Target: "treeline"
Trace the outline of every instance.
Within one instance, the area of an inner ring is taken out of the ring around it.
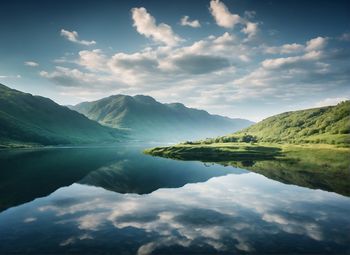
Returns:
[[[258,142],[258,140],[256,136],[248,135],[244,135],[242,136],[225,136],[214,138],[208,138],[204,140],[196,141],[187,141],[182,144],[186,144],[189,145],[202,144],[223,143],[239,142],[242,143],[254,143]]]

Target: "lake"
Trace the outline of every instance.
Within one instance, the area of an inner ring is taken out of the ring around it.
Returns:
[[[283,183],[239,167],[194,161],[181,161],[143,155],[142,150],[148,146],[137,146],[130,144],[123,144],[115,147],[53,148],[0,151],[0,254],[169,254],[350,254],[350,200],[348,196],[322,190],[322,186],[312,188]]]

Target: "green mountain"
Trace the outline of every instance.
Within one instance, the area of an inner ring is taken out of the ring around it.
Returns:
[[[179,103],[163,104],[148,96],[139,95],[135,96],[115,95],[97,101],[89,102],[84,102],[70,108],[83,114],[89,118],[109,127],[124,129],[128,130],[134,138],[143,140],[168,141],[175,141],[191,139],[199,139],[226,134],[226,133],[241,129],[253,124],[251,121],[240,119],[232,119],[216,115],[212,115],[205,111],[186,107]]]
[[[116,141],[122,134],[120,131],[105,127],[96,122],[92,121],[81,114],[59,105],[47,98],[33,95],[12,89],[0,84],[0,147],[5,147],[29,145],[48,145],[71,144],[95,143]]]
[[[212,139],[213,142],[222,142],[251,141],[281,143],[312,143],[335,144],[349,144],[350,124],[350,101],[344,101],[335,106],[330,106],[310,109],[283,113],[270,117],[247,128],[230,135]]]

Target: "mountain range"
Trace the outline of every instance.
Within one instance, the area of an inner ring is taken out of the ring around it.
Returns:
[[[62,106],[47,98],[33,95],[12,89],[0,83],[0,147],[17,147],[43,145],[95,144],[110,143],[121,140],[166,141],[182,141],[188,139],[200,139],[212,136],[218,136],[244,128],[254,123],[243,119],[232,119],[216,115],[212,115],[203,110],[189,108],[180,103],[162,104],[151,97],[142,95],[134,96],[120,95],[112,96],[93,102],[86,102],[70,107]]]
[[[202,139],[208,137],[222,135],[250,126],[253,122],[243,119],[233,119],[217,115],[212,115],[205,111],[186,107],[180,103],[162,104],[150,96],[138,95],[134,96],[122,95],[115,95],[91,102],[85,102],[69,107],[83,114],[92,120],[98,121],[100,124],[128,131],[131,137],[142,140],[165,141],[169,142],[174,141],[179,141],[191,139]]]

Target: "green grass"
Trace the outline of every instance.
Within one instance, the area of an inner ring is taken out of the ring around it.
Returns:
[[[301,144],[332,144],[345,147],[349,147],[350,141],[350,101],[344,101],[335,106],[331,106],[284,113],[270,117],[260,122],[242,130],[229,135],[195,142],[188,142],[189,144],[206,143],[233,142],[263,142],[278,143]]]
[[[298,145],[284,144],[262,143],[251,144],[243,143],[214,143],[212,144],[197,144],[195,145],[183,144],[167,147],[157,147],[152,149],[144,150],[147,154],[181,160],[196,160],[204,162],[213,162],[228,166],[243,168],[263,175],[267,177],[287,184],[291,184],[316,189],[320,189],[335,192],[343,195],[350,196],[350,148],[340,148],[334,145],[320,144],[310,144]]]
[[[257,145],[251,145],[244,143],[216,143],[214,144],[201,144],[195,145],[181,144],[169,147],[158,147],[151,149],[145,150],[144,152],[151,155],[158,156],[166,157],[183,160],[190,160],[213,161],[223,161],[229,159],[235,159],[235,158],[244,160],[251,159],[271,159],[275,158],[280,155],[281,149],[277,147]]]

